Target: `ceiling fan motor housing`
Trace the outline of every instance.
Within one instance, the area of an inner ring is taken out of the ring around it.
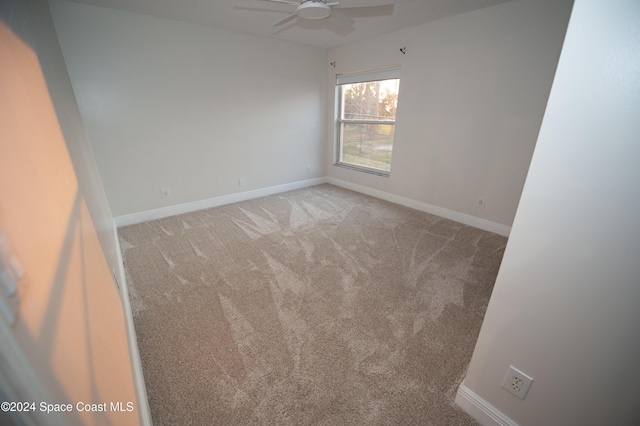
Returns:
[[[320,1],[314,1],[310,0],[304,2],[297,7],[297,15],[302,18],[309,19],[321,19],[330,16],[331,12],[331,7],[324,2]]]

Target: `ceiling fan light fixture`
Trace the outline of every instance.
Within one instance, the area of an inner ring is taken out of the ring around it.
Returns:
[[[331,7],[323,2],[308,1],[301,4],[297,7],[297,15],[302,18],[307,19],[322,19],[327,17],[331,15]]]

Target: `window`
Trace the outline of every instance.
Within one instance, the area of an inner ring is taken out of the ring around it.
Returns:
[[[337,165],[345,166],[359,170],[384,175],[389,175],[392,155],[399,85],[399,69],[395,67],[361,73],[337,75],[338,110],[337,127]]]

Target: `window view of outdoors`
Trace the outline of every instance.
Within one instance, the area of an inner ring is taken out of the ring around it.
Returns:
[[[390,172],[399,85],[399,79],[391,79],[363,83],[345,84],[341,86],[340,146],[339,161],[343,163]]]

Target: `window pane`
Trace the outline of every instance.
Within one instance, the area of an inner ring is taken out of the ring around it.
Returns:
[[[392,154],[393,140],[395,125],[391,124],[360,124],[342,123],[341,128],[342,142],[340,160],[342,162],[386,171],[390,171],[390,167]]]
[[[399,83],[399,79],[386,80],[351,84],[344,84],[342,87],[343,105],[341,118],[349,120],[386,120],[395,121]]]

